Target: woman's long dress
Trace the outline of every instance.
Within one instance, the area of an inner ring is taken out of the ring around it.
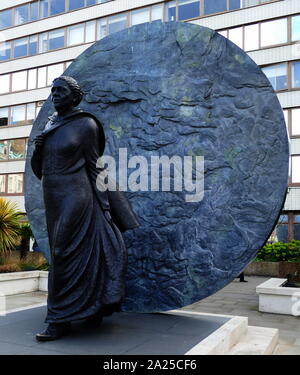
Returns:
[[[96,186],[96,180],[99,172],[96,168],[97,159],[101,156],[99,152],[100,136],[99,127],[93,117],[76,113],[63,120],[61,124],[46,134],[42,155],[33,155],[33,166],[37,165],[36,161],[40,158],[43,191],[52,263],[50,267],[48,285],[48,311],[45,323],[65,322],[82,319],[106,310],[114,311],[121,302],[124,295],[124,289],[126,265],[126,250],[121,233],[115,224],[104,216],[104,210],[109,208],[107,194],[98,190]],[[38,171],[33,167],[34,172],[38,175]]]

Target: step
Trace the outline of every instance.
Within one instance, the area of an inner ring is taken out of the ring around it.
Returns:
[[[244,336],[225,354],[230,355],[269,355],[273,353],[275,349],[278,342],[278,329],[261,327],[252,326],[248,326],[248,329]]]

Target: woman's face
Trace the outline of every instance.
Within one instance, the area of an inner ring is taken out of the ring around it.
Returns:
[[[74,100],[75,98],[73,93],[66,82],[63,80],[58,79],[54,82],[52,87],[51,90],[51,98],[55,108],[58,111],[65,110],[74,107]]]

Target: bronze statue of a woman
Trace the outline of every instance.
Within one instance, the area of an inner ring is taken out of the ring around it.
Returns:
[[[83,94],[77,82],[71,77],[62,76],[52,81],[51,98],[57,113],[50,117],[43,132],[35,140],[35,148],[31,161],[33,171],[38,178],[42,180],[42,184],[51,257],[48,284],[47,316],[45,322],[49,324],[45,331],[36,335],[36,339],[40,341],[54,340],[68,333],[73,320],[84,319],[91,325],[100,323],[103,317],[120,310],[120,305],[124,296],[124,290],[127,254],[120,227],[116,225],[111,209],[115,198],[108,192],[100,192],[96,186],[96,179],[99,172],[96,168],[97,159],[104,153],[105,141],[103,129],[96,117],[89,113],[75,108],[82,100]],[[128,203],[126,211],[119,214],[128,224],[127,230],[139,226]]]

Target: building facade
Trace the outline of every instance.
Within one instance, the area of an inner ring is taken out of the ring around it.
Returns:
[[[61,74],[75,58],[96,41],[111,33],[118,31],[136,24],[158,20],[190,22],[211,28],[228,38],[247,52],[250,56],[263,70],[275,89],[284,112],[290,139],[291,156],[289,186],[285,206],[277,227],[278,239],[300,239],[300,0],[294,0],[101,0],[7,0],[0,3],[0,195],[17,202],[21,210],[25,211],[23,183],[27,142],[33,122],[49,93],[52,80]]]

